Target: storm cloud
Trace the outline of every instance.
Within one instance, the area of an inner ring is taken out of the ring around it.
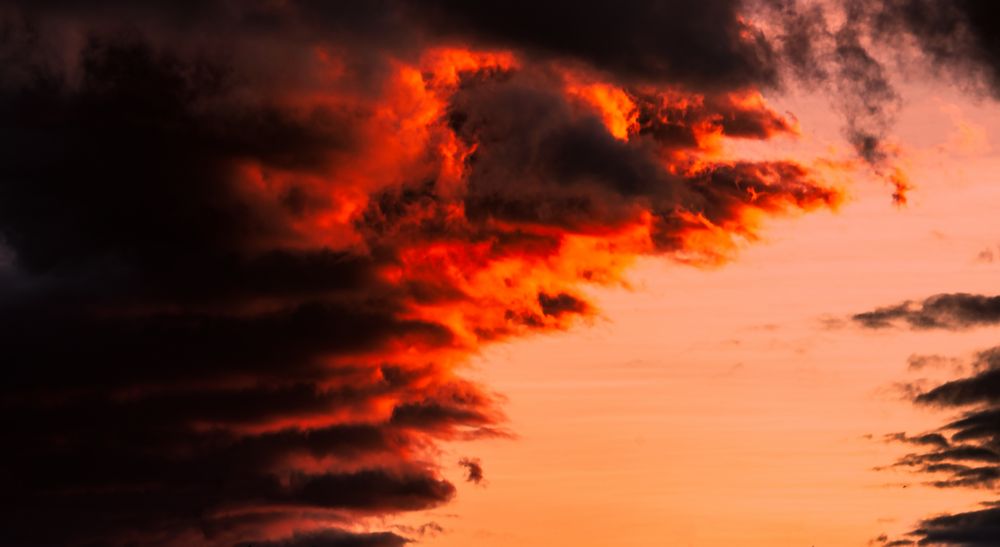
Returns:
[[[635,256],[656,254],[684,263],[718,263],[731,257],[736,242],[755,238],[761,217],[837,206],[842,194],[808,166],[791,159],[761,161],[721,157],[720,139],[768,140],[797,133],[793,117],[770,108],[761,92],[785,86],[791,62],[824,49],[768,35],[748,3],[720,0],[685,2],[630,1],[610,7],[516,2],[503,7],[457,2],[152,2],[43,0],[0,5],[0,351],[4,376],[0,396],[6,450],[0,460],[0,543],[13,545],[290,546],[402,545],[409,539],[393,533],[368,533],[370,521],[441,506],[460,493],[437,458],[439,442],[509,436],[497,394],[460,376],[458,365],[485,343],[564,328],[595,312],[579,285],[616,283]],[[887,129],[881,111],[893,96],[860,39],[871,30],[858,22],[858,35],[836,34],[849,94],[874,96],[850,126],[873,134]],[[464,466],[474,483],[482,467]],[[819,21],[805,11],[795,22]]]

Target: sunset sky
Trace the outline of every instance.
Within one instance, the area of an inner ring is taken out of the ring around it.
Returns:
[[[171,2],[0,1],[0,347],[3,442],[0,545],[110,547],[804,546],[1000,545],[1000,215],[1000,10],[984,1],[741,0],[577,2],[226,0]]]

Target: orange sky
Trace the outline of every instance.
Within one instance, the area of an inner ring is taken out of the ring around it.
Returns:
[[[473,362],[473,377],[509,398],[505,406],[518,439],[449,445],[444,462],[472,453],[483,459],[488,485],[461,485],[457,501],[445,509],[408,517],[406,523],[439,522],[448,532],[421,542],[436,547],[468,545],[683,546],[862,545],[882,533],[901,534],[927,515],[974,508],[983,493],[929,488],[907,474],[873,470],[907,450],[878,440],[887,432],[932,430],[941,420],[940,412],[913,408],[892,385],[936,374],[907,372],[906,361],[911,354],[967,355],[996,341],[990,328],[963,333],[865,332],[843,321],[858,310],[941,292],[988,293],[994,288],[998,265],[977,259],[981,250],[997,250],[1000,161],[991,150],[1000,127],[1000,106],[971,99],[946,86],[908,87],[896,139],[915,187],[908,207],[894,208],[885,187],[861,174],[850,186],[850,197],[838,212],[768,221],[764,241],[742,247],[738,259],[717,269],[700,269],[657,258],[642,259],[627,275],[632,289],[593,289],[588,292],[602,313],[598,319],[562,334],[542,335],[486,348]],[[771,101],[796,113],[804,136],[786,141],[777,149],[843,153],[839,119],[818,98],[782,97]],[[461,477],[461,470],[453,465],[448,476]]]

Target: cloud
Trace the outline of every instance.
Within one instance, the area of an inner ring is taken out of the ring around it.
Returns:
[[[432,538],[444,533],[446,533],[446,529],[436,522],[430,521],[418,526],[400,525],[393,525],[393,528],[405,534],[409,537],[428,538]]]
[[[459,465],[465,468],[467,473],[466,478],[467,481],[477,484],[481,484],[484,479],[483,469],[480,460],[477,458],[463,458],[459,460]]]
[[[888,535],[882,534],[868,541],[868,546],[889,547],[897,547],[915,545],[915,542],[907,539],[890,539]]]
[[[962,416],[945,424],[938,431],[911,436],[905,433],[895,433],[885,436],[888,442],[902,442],[927,448],[921,452],[906,454],[893,465],[931,475],[931,484],[940,487],[970,487],[991,488],[1000,476],[1000,420],[1000,384],[997,380],[1000,348],[992,348],[978,353],[972,364],[974,372],[969,376],[949,381],[927,389],[917,389],[912,396],[913,403],[948,409],[960,408],[965,410]]]
[[[1000,534],[1000,508],[994,507],[980,510],[938,516],[922,521],[920,526],[912,534],[919,539],[918,544],[925,545],[958,545],[974,547],[994,545]]]
[[[926,0],[895,0],[882,3],[875,10],[873,26],[883,37],[904,32],[913,37],[923,52],[935,62],[940,69],[963,81],[982,85],[996,96],[1000,87],[1000,65],[997,61],[998,46],[993,38],[996,31],[996,8],[988,2],[970,0],[943,3]]]
[[[872,311],[856,314],[851,318],[863,327],[873,329],[890,327],[901,323],[914,329],[939,329],[956,330],[1000,323],[1000,296],[991,296],[962,293],[937,294],[920,301],[907,301],[896,305],[878,308]]]
[[[910,184],[898,161],[899,151],[889,138],[903,100],[897,91],[884,58],[874,45],[886,39],[886,31],[875,23],[877,7],[866,3],[847,1],[827,3],[801,2],[794,0],[761,0],[761,4],[775,24],[773,40],[779,45],[781,62],[788,67],[798,83],[813,91],[826,91],[833,105],[844,118],[844,135],[860,159],[877,175],[893,187],[893,199],[896,204],[905,205]],[[910,59],[908,66],[922,64],[924,59]]]
[[[872,164],[880,164],[888,158],[882,142],[887,131],[893,122],[901,100],[886,75],[886,70],[869,52],[862,43],[859,19],[865,14],[853,5],[847,8],[847,22],[834,35],[834,54],[836,58],[838,84],[843,89],[845,99],[842,106],[846,116],[848,139],[864,160]]]
[[[901,432],[897,433],[887,434],[885,437],[887,441],[902,442],[919,445],[932,445],[946,448],[949,444],[946,438],[940,434],[936,433],[930,433],[914,436],[909,436]]]
[[[701,89],[724,89],[775,84],[779,78],[773,49],[761,32],[741,16],[743,3],[731,0],[709,0],[705,2],[664,4],[648,0],[628,0],[613,5],[600,3],[587,4],[559,0],[540,5],[522,0],[506,3],[503,9],[452,0],[413,3],[419,7],[417,15],[434,31],[448,37],[489,46],[512,47],[537,55],[580,62],[633,81],[692,85]]]
[[[886,435],[887,442],[902,442],[920,447],[921,451],[904,455],[893,464],[893,468],[902,468],[926,477],[928,484],[937,488],[972,488],[994,490],[1000,479],[1000,386],[996,379],[999,364],[1000,348],[992,348],[978,353],[972,364],[972,374],[920,391],[913,396],[913,403],[948,409],[961,409],[961,416],[948,422],[934,432],[911,436],[904,433]],[[923,520],[906,538],[880,544],[959,545],[992,545],[1000,535],[1000,515],[995,506],[982,510],[934,517]]]
[[[915,371],[927,369],[951,369],[961,373],[963,367],[962,360],[956,358],[933,354],[934,355],[924,355],[912,354],[907,360],[909,370]]]
[[[335,529],[303,534],[296,534],[290,538],[278,540],[273,540],[249,544],[238,544],[233,547],[400,547],[410,542],[406,539],[395,534],[386,532],[376,533],[353,533]]]
[[[541,292],[538,296],[543,315],[558,316],[567,313],[581,313],[586,311],[587,307],[586,303],[571,295],[565,293],[561,293],[557,295],[549,295]]]
[[[945,2],[930,0],[895,0],[873,3],[847,0],[821,3],[792,0],[762,0],[754,3],[764,12],[769,23],[767,35],[777,53],[776,63],[787,67],[796,82],[812,89],[835,90],[832,102],[845,118],[844,134],[861,159],[871,166],[874,172],[894,187],[893,199],[898,204],[905,204],[911,185],[898,161],[901,151],[892,142],[890,134],[904,100],[897,90],[891,73],[893,68],[905,75],[929,69],[937,76],[944,75],[967,90],[978,90],[1000,98],[1000,66],[996,41],[996,9],[990,3],[976,0]],[[881,44],[895,44],[890,55],[883,53]]]
[[[969,404],[979,402],[995,403],[1000,401],[1000,370],[992,369],[980,373],[972,377],[948,382],[918,396],[916,401],[923,404],[956,405]]]

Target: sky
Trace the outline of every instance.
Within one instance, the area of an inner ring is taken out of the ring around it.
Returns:
[[[989,2],[747,0],[477,3],[395,0],[356,4],[287,0],[152,2],[0,2],[0,353],[3,357],[0,545],[19,546],[362,547],[503,545],[868,546],[1000,544],[1000,344],[1000,299],[994,287],[1000,264],[996,144],[1000,135],[1000,16]]]

